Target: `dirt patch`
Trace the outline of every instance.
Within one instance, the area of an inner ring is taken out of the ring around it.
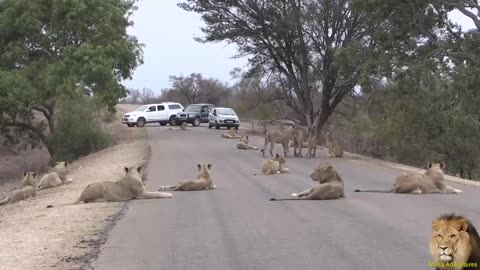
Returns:
[[[131,128],[121,125],[121,121],[117,120],[105,125],[106,130],[114,134],[120,144],[82,158],[72,164],[70,176],[74,183],[56,188],[38,191],[36,196],[30,201],[24,201],[0,208],[0,269],[79,269],[95,257],[95,251],[106,239],[105,233],[122,214],[126,208],[126,203],[97,203],[59,206],[47,209],[46,205],[55,205],[73,202],[80,194],[83,189],[90,183],[103,180],[110,180],[114,181],[119,179],[124,175],[123,167],[136,165],[144,162],[148,159],[149,148],[145,129]],[[122,108],[117,114],[120,115],[126,110]]]

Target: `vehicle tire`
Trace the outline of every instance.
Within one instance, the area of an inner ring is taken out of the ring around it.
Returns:
[[[239,126],[234,126],[235,130],[238,130],[239,128]]]
[[[172,116],[170,116],[169,120],[169,124],[170,126],[174,126],[177,125],[176,118],[173,114]]]
[[[199,126],[201,122],[199,117],[197,117],[193,120],[192,125],[196,127],[197,126]]]
[[[166,126],[167,122],[160,122],[158,123],[162,126]]]
[[[136,125],[138,127],[144,127],[146,123],[146,122],[145,118],[142,117],[138,119]]]
[[[135,125],[135,123],[127,123],[126,125],[129,127],[134,127]]]
[[[220,126],[216,125],[215,127],[216,129],[220,129]]]
[[[209,123],[208,128],[211,129],[212,125],[211,126]]]

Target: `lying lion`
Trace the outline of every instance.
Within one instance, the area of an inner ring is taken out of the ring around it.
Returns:
[[[188,123],[184,122],[179,126],[170,127],[169,130],[175,131],[176,130],[191,130],[187,128],[187,124]]]
[[[327,200],[345,198],[344,189],[344,184],[342,179],[336,170],[332,166],[327,164],[325,165],[319,164],[314,170],[310,176],[313,181],[318,181],[319,185],[305,190],[301,192],[291,194],[292,198],[278,199],[274,198],[270,199],[271,201],[290,200]]]
[[[113,202],[121,202],[136,199],[140,199],[169,198],[173,197],[173,194],[161,192],[150,192],[146,191],[142,178],[143,166],[124,167],[125,174],[122,179],[115,181],[102,181],[89,184],[82,192],[80,196],[73,204],[77,204],[81,202],[88,203],[103,199],[103,200]],[[53,207],[52,205],[48,205],[47,208]]]
[[[239,139],[242,137],[239,135],[237,135],[237,131],[234,127],[230,128],[227,132],[222,134],[221,137],[221,138],[230,139]]]
[[[285,158],[281,156],[277,153],[274,157],[269,160],[264,161],[261,171],[263,172],[260,174],[253,174],[256,175],[269,175],[279,173],[288,173],[289,169],[284,167],[286,160]]]
[[[260,148],[252,146],[248,144],[248,135],[245,135],[241,137],[240,141],[241,142],[237,144],[237,149],[244,150],[257,150]]]
[[[434,163],[429,166],[429,168],[424,174],[412,173],[404,173],[397,177],[394,184],[393,188],[388,190],[360,190],[358,189],[354,192],[368,192],[391,193],[393,192],[398,193],[425,194],[432,193],[457,194],[462,192],[462,190],[456,189],[449,186],[445,183],[444,173],[445,163]]]
[[[14,191],[1,201],[0,200],[0,205],[5,205],[14,203],[22,200],[26,200],[31,198],[35,196],[36,194],[36,181],[37,173],[31,172],[26,172],[28,173],[24,173],[24,176],[21,182],[20,189]]]
[[[208,190],[215,189],[217,186],[213,184],[210,171],[213,164],[202,165],[197,163],[197,167],[199,172],[196,180],[182,181],[175,185],[162,186],[157,190],[162,191],[166,190],[169,191],[189,191]]]
[[[71,163],[67,161],[63,161],[61,162],[57,162],[55,167],[49,170],[51,171],[47,173],[41,178],[37,188],[39,190],[51,188],[59,186],[63,184],[68,184],[72,182],[72,178],[67,178],[68,170],[67,166],[71,164]]]
[[[480,269],[480,238],[476,229],[470,221],[464,217],[451,214],[441,216],[432,222],[432,232],[429,245],[430,253],[437,270],[475,269]],[[456,265],[456,267],[452,267],[451,265]]]

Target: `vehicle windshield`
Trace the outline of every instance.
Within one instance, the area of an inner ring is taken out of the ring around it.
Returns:
[[[202,105],[189,105],[185,110],[185,111],[190,112],[200,112],[202,107],[204,106]]]
[[[235,112],[231,109],[225,108],[223,109],[219,109],[215,110],[217,111],[217,114],[222,115],[235,115]]]
[[[148,108],[148,105],[143,105],[145,106],[142,106],[136,109],[135,111],[143,111]]]

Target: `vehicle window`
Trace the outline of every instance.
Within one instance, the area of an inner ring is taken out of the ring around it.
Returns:
[[[147,111],[148,112],[152,112],[156,111],[156,106],[150,106]]]
[[[149,106],[143,105],[145,106],[142,106],[136,109],[136,111],[145,111],[145,109]]]
[[[158,111],[161,111],[165,110],[165,106],[163,105],[158,105],[157,108]]]
[[[185,110],[185,111],[192,112],[200,112],[202,108],[202,106],[200,105],[189,105]]]
[[[169,109],[181,109],[180,105],[176,104],[171,104],[173,105],[168,105]]]
[[[218,110],[218,114],[225,115],[235,115],[235,113],[232,109],[226,108],[222,109],[216,109]]]
[[[213,115],[217,116],[215,115],[217,115],[216,110],[213,110]]]

